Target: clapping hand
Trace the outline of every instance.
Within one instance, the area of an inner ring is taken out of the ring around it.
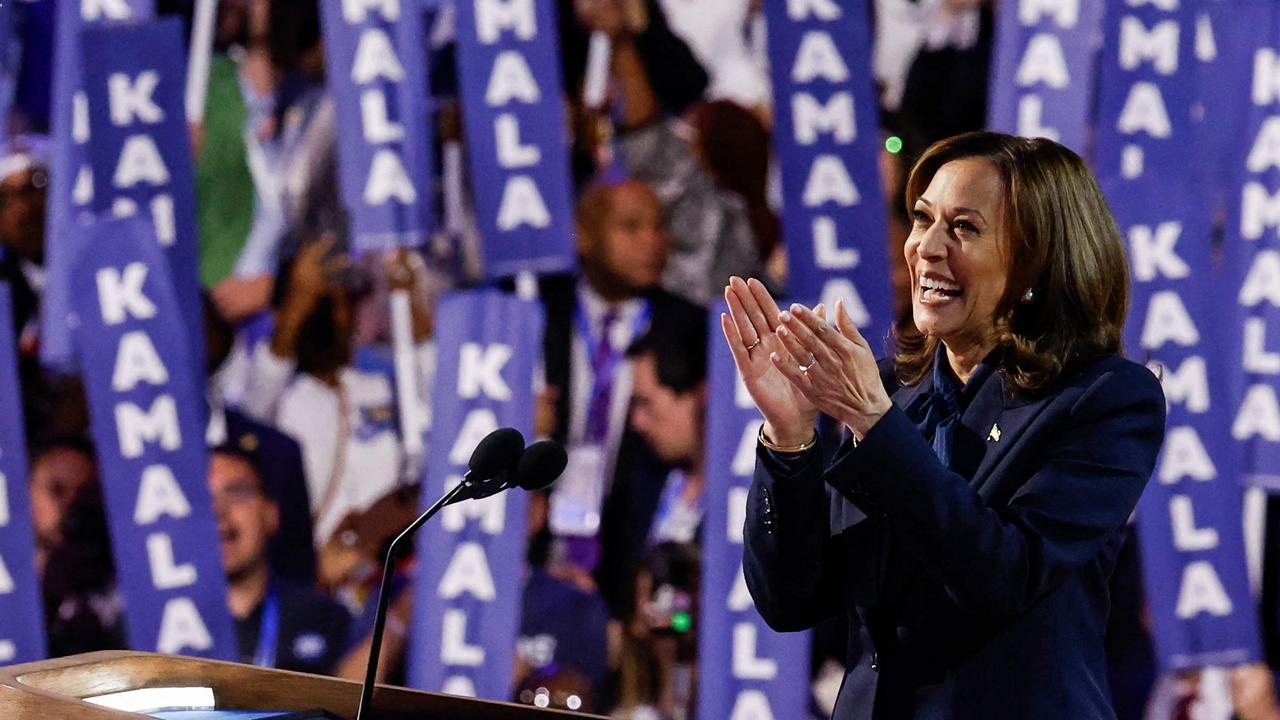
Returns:
[[[786,352],[777,334],[779,310],[762,283],[754,279],[745,281],[734,276],[724,291],[730,314],[721,316],[722,329],[738,370],[750,395],[766,419],[765,434],[775,443],[790,446],[800,445],[812,439],[818,409],[785,377],[770,357]]]
[[[862,438],[892,406],[882,382],[872,349],[856,328],[841,299],[836,305],[836,324],[834,328],[825,321],[825,306],[819,305],[815,311],[795,303],[786,311],[780,311],[761,283],[733,278],[725,293],[732,318],[722,316],[722,327],[745,385],[766,419],[765,434],[774,442],[784,445],[800,445],[812,438],[812,427],[818,410],[845,424],[857,438]]]
[[[806,399],[821,411],[845,424],[857,439],[861,439],[893,405],[881,380],[873,350],[857,329],[842,300],[838,300],[835,307],[836,323],[834,328],[826,322],[823,304],[812,310],[796,303],[787,310],[779,313],[777,334],[785,351],[772,358],[776,367]]]

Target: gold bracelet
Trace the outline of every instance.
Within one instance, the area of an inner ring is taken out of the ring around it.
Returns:
[[[764,432],[764,425],[762,422],[758,435],[758,442],[766,448],[776,453],[789,454],[797,454],[802,453],[814,447],[818,441],[816,430],[808,441],[796,446],[785,446],[777,445],[767,438]]]

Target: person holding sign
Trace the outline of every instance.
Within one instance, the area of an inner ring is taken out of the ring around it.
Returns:
[[[1110,602],[1107,587],[1125,525],[1152,471],[1164,434],[1165,399],[1155,375],[1119,355],[1129,293],[1123,242],[1095,181],[1081,158],[1056,142],[972,132],[939,142],[924,153],[910,175],[905,201],[914,223],[904,251],[911,282],[914,329],[897,335],[895,357],[879,362],[839,301],[834,327],[824,321],[824,309],[793,305],[782,313],[760,283],[732,279],[721,325],[746,387],[764,416],[745,525],[744,577],[762,617],[777,631],[803,630],[843,610],[851,623],[847,675],[833,714],[837,718],[1115,718],[1107,690],[1103,638]],[[847,437],[830,459],[818,446],[814,425],[819,411],[842,423]]]
[[[377,547],[397,528],[413,518],[388,515],[380,501],[398,497],[408,467],[398,439],[392,383],[384,376],[356,368],[357,315],[372,289],[371,274],[352,264],[346,256],[333,254],[335,240],[328,236],[304,246],[287,273],[271,342],[255,351],[250,387],[242,407],[252,418],[273,425],[297,441],[301,449],[310,501],[319,580],[326,587],[338,587],[376,566]],[[415,348],[423,374],[431,365],[430,320],[423,292],[413,291],[412,311]],[[383,258],[391,285],[420,289],[425,269],[405,251]],[[377,539],[362,530],[360,520],[368,515],[379,527]],[[412,503],[393,503],[403,512],[412,510]],[[420,378],[418,388],[430,387],[427,376]]]

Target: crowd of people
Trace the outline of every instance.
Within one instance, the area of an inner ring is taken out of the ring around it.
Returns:
[[[570,107],[578,271],[538,280],[546,321],[534,434],[565,443],[571,463],[558,485],[530,500],[526,578],[511,698],[525,703],[549,694],[550,704],[632,718],[689,719],[695,709],[700,535],[704,511],[708,312],[732,276],[760,278],[774,293],[785,293],[787,263],[770,154],[771,108],[761,4],[758,0],[559,0],[558,15],[566,106]],[[385,543],[416,514],[422,459],[405,450],[398,424],[387,298],[394,289],[410,291],[419,404],[430,411],[435,298],[442,292],[480,282],[477,232],[465,209],[419,249],[349,258],[347,216],[338,193],[335,109],[325,85],[324,38],[315,0],[221,0],[205,121],[194,128],[209,405],[208,471],[240,661],[362,680]],[[21,4],[17,31],[26,38],[8,144],[0,157],[0,278],[12,287],[30,462],[30,493],[51,655],[124,647],[125,635],[82,386],[38,361],[49,140],[48,78],[53,0]],[[897,266],[910,222],[901,200],[911,160],[937,139],[984,126],[994,4],[986,0],[878,0],[868,4],[883,133],[901,138],[901,151],[880,158],[897,308],[910,321],[904,272]],[[1111,690],[1120,718],[1142,718],[1157,671],[1143,620],[1136,556],[1131,548],[1121,555],[1108,640]],[[464,147],[447,2],[432,18],[430,66],[434,113],[435,158],[448,146]],[[839,618],[814,631],[814,715],[829,716],[843,671],[845,628]],[[382,681],[402,680],[412,604],[411,558],[401,562],[380,662]],[[579,100],[593,31],[612,39],[608,102],[600,109]],[[191,14],[190,1],[158,2],[161,13]]]

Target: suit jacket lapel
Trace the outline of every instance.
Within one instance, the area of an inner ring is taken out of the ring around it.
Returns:
[[[1023,433],[1035,418],[1047,405],[1050,397],[1033,398],[1007,390],[1004,378],[998,373],[993,373],[974,398],[961,418],[961,424],[972,437],[980,439],[985,448],[970,480],[970,485],[980,491],[991,473],[1011,448],[1015,446]]]
[[[961,427],[957,429],[960,446],[956,449],[969,457],[970,466],[975,468],[969,484],[980,491],[991,473],[1049,401],[1049,396],[1032,397],[1006,390],[1006,384],[999,371],[990,375],[980,388],[961,417]],[[893,402],[905,411],[933,389],[933,376],[930,372],[917,385],[904,387],[893,395]]]

